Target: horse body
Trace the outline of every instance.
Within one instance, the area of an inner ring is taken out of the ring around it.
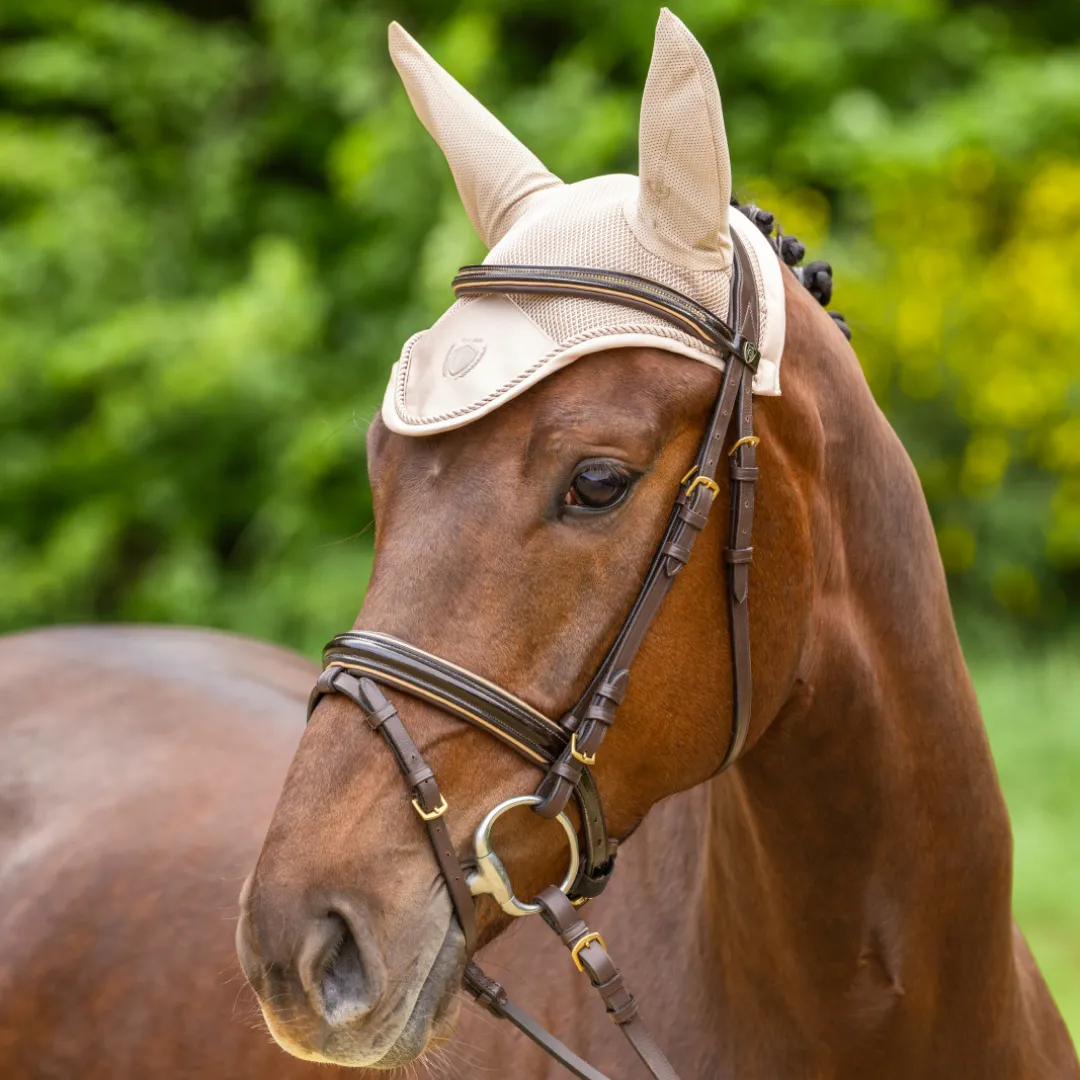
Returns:
[[[736,457],[735,484],[756,483],[751,612],[753,711],[743,752],[726,772],[734,693],[722,525],[730,496],[693,463],[721,381],[713,355],[647,327],[537,380],[523,311],[501,304],[456,308],[464,328],[479,308],[526,349],[516,380],[501,366],[466,424],[441,411],[476,365],[521,359],[506,342],[488,351],[471,330],[429,369],[418,397],[432,426],[411,438],[407,364],[367,438],[376,523],[374,572],[354,629],[386,633],[498,686],[552,719],[579,701],[616,637],[670,521],[673,495],[708,480],[716,506],[685,558],[634,659],[629,689],[592,768],[611,835],[623,845],[612,886],[583,913],[605,937],[680,1075],[813,1080],[1080,1077],[1071,1041],[1011,916],[1011,833],[985,734],[959,648],[931,522],[912,465],[874,402],[848,342],[790,273],[770,263],[760,314],[786,318],[783,397],[756,404],[759,474]],[[513,1030],[460,1003],[467,942],[446,887],[474,831],[492,808],[537,786],[535,764],[421,695],[387,687],[384,706],[326,693],[299,734],[312,667],[284,652],[218,634],[98,629],[13,637],[0,649],[0,692],[4,693],[0,1072],[10,1077],[307,1077],[317,1066],[283,1057],[234,1017],[228,915],[246,866],[235,944],[271,1034],[297,1058],[387,1070],[442,1051],[449,1071],[554,1079],[560,1070]],[[538,245],[546,229],[578,259],[571,211],[591,206],[631,253],[649,249],[658,272],[698,288],[727,276],[730,171],[716,83],[700,45],[665,11],[642,106],[642,184],[623,176],[564,186],[400,31],[392,32],[398,63],[428,128],[442,140],[471,216],[488,243]],[[581,977],[536,919],[520,925],[482,897],[475,913],[483,963],[564,1040],[609,1076],[632,1076],[637,1066]],[[533,814],[502,817],[492,838],[525,898],[565,875],[565,836]],[[394,742],[412,788],[438,777],[439,864],[386,745],[373,731],[391,714],[417,745],[412,759]],[[622,492],[584,510],[575,483],[590,462]],[[727,552],[746,568],[748,548]]]
[[[622,850],[613,886],[589,908],[674,1062],[685,1076],[852,1077],[1076,1077],[1070,1040],[1010,914],[1011,838],[981,721],[958,647],[926,511],[911,466],[875,407],[849,350],[837,346],[815,364],[791,364],[783,410],[762,410],[763,459],[782,480],[764,502],[758,532],[759,560],[786,582],[785,591],[758,590],[756,700],[776,717],[755,728],[753,749],[731,771],[657,804]],[[236,887],[257,853],[298,737],[313,666],[282,650],[217,633],[149,628],[45,631],[6,639],[0,653],[4,806],[0,1004],[0,1074],[12,1077],[307,1077],[321,1067],[285,1056],[253,1025],[231,949]],[[709,533],[673,600],[685,631],[675,648],[686,692],[673,703],[656,664],[673,648],[660,634],[647,647],[643,714],[653,726],[655,768],[683,770],[696,751],[687,729],[662,723],[676,709],[713,728],[725,714],[722,606],[714,572],[723,538]],[[485,966],[569,1045],[612,1076],[634,1075],[635,1061],[540,920],[525,920],[481,951]],[[337,702],[324,705],[312,730],[335,743],[343,774],[365,781],[374,811],[345,811],[339,833],[301,836],[317,862],[344,842],[343,857],[406,824],[385,749]],[[518,1033],[469,1006],[440,1058],[452,1076],[486,1069],[554,1080],[561,1071]],[[521,762],[482,742],[459,764],[459,784],[486,774],[484,793],[521,786]],[[307,813],[318,828],[341,799],[332,786]],[[346,861],[343,871],[374,891],[383,886],[377,862],[364,871]],[[788,302],[796,320],[821,316],[793,284]],[[454,727],[436,761],[478,734]],[[626,373],[599,357],[590,382]],[[510,857],[516,876],[540,879],[527,858]],[[420,839],[414,846],[426,882],[435,875]],[[401,870],[389,864],[384,883],[400,888]],[[489,915],[488,939],[501,925]]]
[[[299,1080],[315,1075],[316,1067],[282,1055],[261,1027],[236,963],[232,942],[238,887],[260,845],[291,753],[299,736],[311,665],[284,650],[218,633],[160,628],[99,628],[45,630],[6,638],[0,644],[0,1025],[0,1073],[6,1080],[188,1078],[235,1080],[269,1076]]]
[[[916,789],[894,784],[896,732],[857,791],[850,782],[866,762],[846,718],[878,742],[888,725],[875,708],[858,715],[831,709],[818,722],[799,706],[808,740],[777,725],[735,772],[656,805],[620,855],[620,873],[590,911],[679,1066],[690,1076],[932,1076],[1074,1076],[1066,1036],[1019,933],[993,925],[1007,919],[1008,841],[994,784],[983,785],[981,813],[970,800],[971,771],[955,751],[944,755],[965,779],[940,778],[965,804],[953,841],[926,845],[909,825],[928,811]],[[224,634],[147,627],[42,631],[5,639],[0,650],[4,807],[0,885],[0,1075],[15,1080],[54,1078],[306,1079],[327,1069],[283,1054],[252,1019],[251,1000],[240,982],[232,944],[237,882],[255,856],[297,737],[313,667],[290,653]],[[634,1075],[634,1058],[540,921],[525,919],[482,951],[481,960],[538,1018],[610,1076]],[[558,1080],[560,1069],[515,1031],[471,1006],[434,1066],[435,1075],[512,1074],[522,1080]],[[934,850],[977,885],[985,870],[995,893],[958,900]],[[869,815],[881,847],[868,873],[853,826]],[[958,954],[955,989],[925,949],[928,938]],[[988,816],[994,856],[980,859],[971,823]],[[957,710],[942,700],[924,716],[929,734]],[[960,679],[962,727],[978,730],[965,680]],[[872,811],[892,785],[896,814]],[[59,657],[76,677],[56,677]],[[907,863],[883,871],[898,851]]]

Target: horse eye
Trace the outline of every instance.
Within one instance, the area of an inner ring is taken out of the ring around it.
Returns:
[[[564,506],[598,510],[611,508],[623,499],[630,486],[631,476],[626,469],[609,462],[586,462],[579,467],[564,498]]]

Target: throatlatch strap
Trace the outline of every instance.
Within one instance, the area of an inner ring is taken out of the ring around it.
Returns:
[[[753,553],[751,543],[757,477],[756,449],[760,440],[754,435],[752,375],[744,369],[735,408],[735,441],[728,451],[731,505],[729,546],[724,554],[727,565],[727,576],[733,679],[733,709],[731,734],[727,751],[720,765],[721,772],[741,755],[749,731],[752,705],[752,678],[748,596],[750,567]],[[737,291],[739,306],[739,325],[756,339],[760,332],[757,300],[749,297],[745,288]]]
[[[732,728],[728,748],[720,768],[724,769],[740,755],[748,733],[751,714],[752,680],[748,600],[749,574],[753,551],[751,544],[755,486],[757,477],[756,456],[757,439],[753,434],[750,378],[744,377],[740,385],[736,408],[738,438],[729,454],[731,517],[730,543],[723,553],[727,566],[730,630],[733,672],[733,705]]]

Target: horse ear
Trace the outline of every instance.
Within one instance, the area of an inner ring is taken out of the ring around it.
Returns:
[[[731,170],[718,85],[707,55],[683,23],[666,8],[661,10],[641,111],[639,141],[639,193],[636,205],[636,233],[645,245],[681,265],[698,269],[716,269],[728,266],[731,256],[728,211],[731,189]]]
[[[563,184],[519,140],[449,74],[395,21],[389,28],[389,50],[416,113],[446,157],[465,208],[476,231],[487,247],[492,248],[520,217],[536,194]]]

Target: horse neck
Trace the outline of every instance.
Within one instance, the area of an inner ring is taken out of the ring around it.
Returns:
[[[833,1024],[854,1009],[873,1026],[909,988],[934,991],[908,999],[906,1016],[915,1002],[938,1003],[935,1024],[947,1014],[936,995],[983,1010],[980,1023],[993,1022],[987,1002],[1013,978],[1010,905],[1011,845],[1009,826],[976,700],[961,656],[929,514],[910,460],[875,406],[851,350],[834,348],[807,365],[792,392],[813,403],[820,438],[820,474],[809,504],[815,584],[793,686],[774,721],[737,766],[711,783],[706,805],[708,846],[700,870],[702,933],[730,995],[729,1004],[758,1002],[762,1017],[776,1016],[776,995],[787,995],[786,1009],[806,1010],[805,1023]]]

